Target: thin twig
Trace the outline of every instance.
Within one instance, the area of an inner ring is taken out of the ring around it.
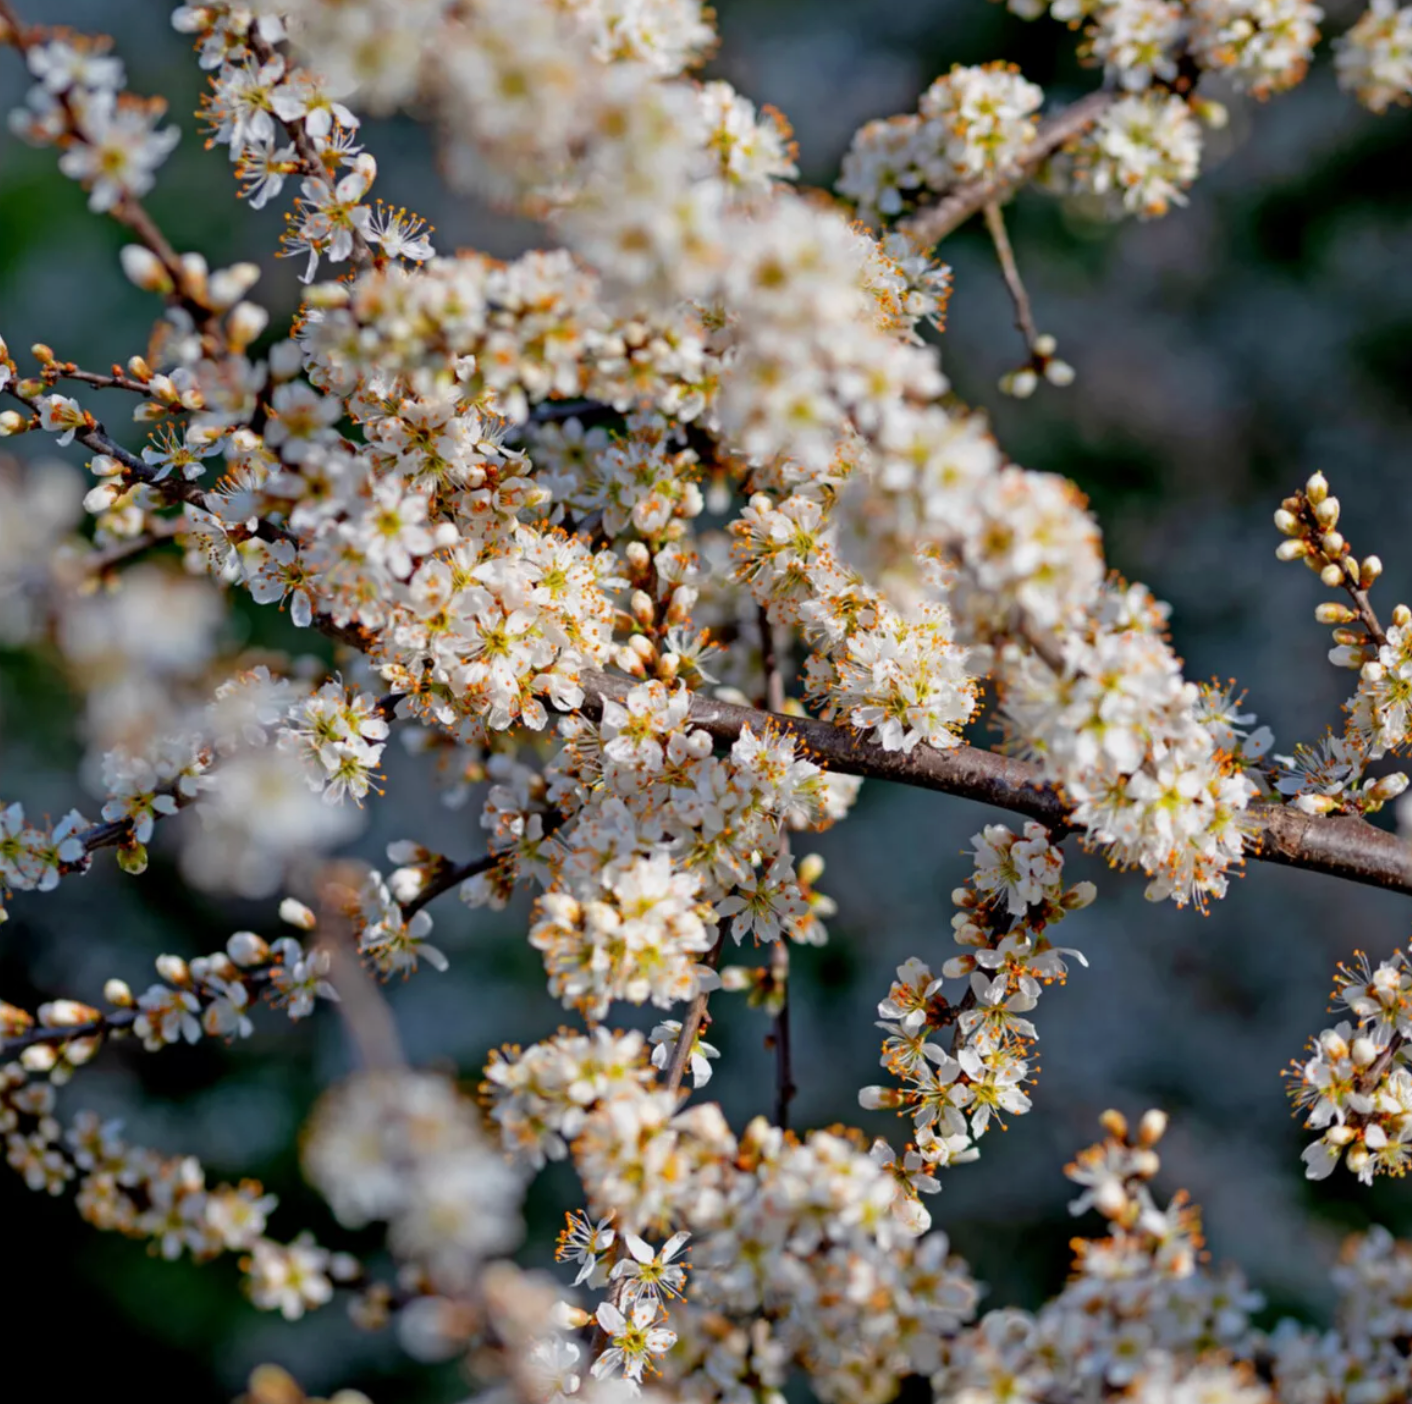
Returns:
[[[983,207],[987,228],[995,248],[1005,281],[1015,309],[1017,327],[1024,338],[1027,352],[1034,353],[1038,336],[1028,295],[1022,281],[1006,227],[1001,203],[989,200]]]
[[[772,1040],[775,1056],[775,1124],[785,1130],[788,1125],[790,1104],[797,1091],[792,1070],[789,988],[790,952],[785,936],[781,935],[771,952],[771,979],[780,993],[780,1006],[773,1023]]]
[[[709,991],[702,990],[692,1001],[683,1020],[663,1081],[664,1089],[674,1093],[681,1088],[695,1042],[707,1018],[709,998]],[[715,969],[721,953],[724,937],[722,933],[703,963]]]

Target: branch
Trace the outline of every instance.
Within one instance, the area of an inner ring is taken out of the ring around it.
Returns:
[[[959,796],[1036,819],[1060,835],[1070,829],[1068,807],[1058,790],[1045,782],[1038,766],[963,744],[943,752],[921,743],[909,753],[888,750],[845,727],[740,706],[693,694],[690,721],[724,746],[733,742],[747,725],[757,732],[768,724],[796,738],[813,761],[834,772],[899,783]],[[1262,802],[1245,811],[1253,858],[1412,895],[1412,848],[1395,834],[1377,828],[1356,816],[1311,816],[1287,806]],[[586,697],[582,711],[595,717],[600,714],[604,697],[621,703],[636,682],[589,670],[582,679]]]
[[[1041,125],[1035,139],[1022,152],[1014,166],[992,177],[960,186],[932,205],[919,209],[898,226],[928,247],[936,245],[972,216],[989,204],[1003,202],[1048,158],[1099,120],[1119,94],[1101,90],[1090,94],[1056,113]]]

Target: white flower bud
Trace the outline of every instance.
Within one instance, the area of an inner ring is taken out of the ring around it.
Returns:
[[[1159,1109],[1149,1109],[1140,1120],[1137,1137],[1138,1144],[1145,1147],[1153,1146],[1161,1139],[1167,1128],[1169,1119],[1167,1113]]]
[[[169,954],[162,954],[157,957],[155,964],[157,972],[161,978],[176,986],[184,986],[190,983],[191,978],[189,969],[185,960],[178,956]]]
[[[242,931],[231,934],[226,943],[225,952],[238,967],[247,968],[258,966],[268,962],[270,955],[269,945],[255,933]]]
[[[125,981],[117,978],[111,978],[105,982],[103,989],[103,997],[106,1002],[120,1008],[127,1008],[133,1006],[134,998],[130,988]]]
[[[1335,588],[1341,585],[1343,578],[1343,571],[1339,565],[1331,563],[1324,566],[1320,572],[1320,580],[1326,587]]]
[[[1026,367],[1002,376],[999,382],[999,388],[1001,392],[1017,399],[1026,399],[1033,395],[1039,384],[1038,375],[1031,369]]]
[[[1305,557],[1309,552],[1309,548],[1306,542],[1301,539],[1291,539],[1283,542],[1278,546],[1275,553],[1278,559],[1287,562]]]
[[[1057,358],[1047,361],[1044,370],[1044,377],[1050,384],[1060,388],[1065,388],[1074,383],[1076,376],[1075,368],[1067,362]]]
[[[1357,618],[1356,612],[1347,606],[1337,602],[1326,602],[1316,607],[1315,616],[1317,622],[1327,625],[1340,625],[1350,623]]]
[[[85,1005],[70,999],[60,999],[39,1005],[38,1019],[42,1026],[50,1028],[71,1027],[86,1023],[95,1017],[96,1011]]]
[[[8,437],[19,432],[24,428],[26,420],[19,412],[12,410],[6,410],[0,413],[0,437]]]
[[[1032,349],[1039,357],[1052,357],[1057,350],[1057,340],[1052,334],[1044,333],[1036,336]]]
[[[1317,505],[1315,509],[1315,515],[1321,526],[1331,530],[1336,526],[1340,513],[1340,500],[1333,496],[1329,496]]]
[[[264,331],[269,321],[269,312],[253,302],[241,302],[234,307],[228,315],[226,323],[228,338],[234,351],[242,351]]]
[[[89,490],[82,502],[85,509],[90,515],[98,515],[109,510],[120,499],[125,495],[127,490],[120,484],[112,483],[102,483]]]
[[[1300,524],[1298,519],[1292,512],[1280,507],[1274,514],[1274,524],[1281,533],[1287,536],[1295,536],[1300,530]]]
[[[1368,796],[1379,804],[1385,803],[1401,795],[1408,788],[1409,780],[1404,772],[1394,772],[1380,778],[1367,792]]]
[[[1382,664],[1376,660],[1371,660],[1361,665],[1360,676],[1363,681],[1371,684],[1379,682],[1384,678],[1386,671]]]
[[[305,931],[314,931],[316,924],[316,918],[313,912],[304,904],[293,898],[286,898],[280,903],[279,914],[281,920],[292,926]]]
[[[1363,560],[1359,569],[1360,584],[1365,588],[1373,583],[1383,572],[1383,565],[1379,557],[1375,555],[1370,555]]]
[[[1310,504],[1316,507],[1328,496],[1328,483],[1322,472],[1316,472],[1306,481],[1305,492]]]
[[[1379,1050],[1376,1044],[1368,1037],[1359,1037],[1353,1041],[1350,1052],[1352,1060],[1358,1067],[1366,1067],[1376,1060]]]
[[[45,1044],[37,1044],[25,1049],[20,1056],[21,1066],[31,1073],[46,1073],[52,1071],[58,1061],[58,1052],[52,1047]]]
[[[1404,604],[1398,604],[1392,611],[1391,621],[1396,627],[1404,628],[1412,623],[1412,610]]]
[[[209,298],[214,308],[223,309],[233,306],[260,278],[260,267],[252,262],[241,262],[211,274],[209,281]]]
[[[174,290],[171,277],[159,258],[144,246],[129,243],[120,250],[120,262],[125,276],[136,286],[145,291],[164,295]]]

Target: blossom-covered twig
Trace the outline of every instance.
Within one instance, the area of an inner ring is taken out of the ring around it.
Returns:
[[[1118,94],[1107,90],[1100,90],[1085,96],[1047,119],[1013,166],[999,173],[958,187],[936,202],[919,210],[902,222],[902,227],[922,244],[932,246],[938,244],[973,215],[993,203],[1004,200],[1048,158],[1092,127],[1117,100]]]
[[[807,718],[769,715],[750,708],[693,693],[689,720],[723,745],[734,741],[747,726],[758,730],[769,722],[796,739],[815,762],[829,771],[895,782],[957,795],[1036,819],[1060,835],[1068,829],[1068,807],[1059,791],[1041,781],[1038,767],[997,753],[963,745],[941,751],[922,745],[909,752],[891,751],[847,728]],[[1395,835],[1354,816],[1312,816],[1278,804],[1261,803],[1247,810],[1251,858],[1312,871],[1412,895],[1412,851]],[[621,702],[633,685],[632,681],[593,671],[584,675],[585,711],[595,715],[605,698]]]

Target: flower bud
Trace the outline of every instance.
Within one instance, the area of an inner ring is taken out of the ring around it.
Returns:
[[[640,541],[631,541],[623,551],[630,567],[634,572],[643,573],[649,568],[651,561],[650,553],[646,544]]]
[[[1357,618],[1355,611],[1339,602],[1326,602],[1316,607],[1315,616],[1317,622],[1327,625],[1340,625],[1350,623]]]
[[[155,964],[158,975],[173,985],[184,986],[190,983],[190,972],[185,960],[176,955],[162,954],[157,957]]]
[[[1382,681],[1385,676],[1386,671],[1380,661],[1373,659],[1361,665],[1360,676],[1363,681],[1372,684]],[[1341,633],[1353,631],[1337,631]]]
[[[287,924],[304,931],[314,931],[316,924],[316,917],[309,907],[293,898],[285,898],[280,904],[278,911],[281,920]]]
[[[1081,910],[1091,904],[1096,899],[1096,887],[1091,881],[1080,881],[1061,898],[1061,906],[1067,911],[1074,911]]]
[[[1364,589],[1372,584],[1383,572],[1383,565],[1379,557],[1375,555],[1370,555],[1363,560],[1359,569],[1359,582]]]
[[[655,610],[653,600],[644,590],[634,590],[630,598],[630,610],[635,621],[641,626],[645,628],[651,627],[655,620]]]
[[[120,1008],[130,1008],[134,1003],[134,999],[130,988],[124,980],[112,978],[105,982],[103,989],[103,998],[110,1004]]]
[[[53,363],[56,359],[53,351],[48,345],[41,342],[36,342],[30,347],[31,354],[43,367]]]
[[[1307,481],[1305,487],[1305,493],[1311,505],[1317,507],[1328,495],[1328,483],[1322,472],[1316,472]]]
[[[1412,610],[1403,604],[1399,604],[1393,609],[1391,618],[1394,626],[1404,628],[1412,623]]]
[[[98,1011],[77,1001],[69,999],[61,999],[41,1004],[38,1011],[40,1025],[49,1028],[72,1027],[91,1022],[100,1018]]]
[[[1358,1145],[1351,1148],[1348,1153],[1346,1163],[1349,1171],[1355,1174],[1361,1174],[1366,1168],[1372,1158],[1371,1153],[1366,1145]]]
[[[13,1037],[27,1032],[33,1026],[33,1019],[29,1012],[0,1000],[0,1037]]]
[[[1398,797],[1408,788],[1409,780],[1404,772],[1394,772],[1382,777],[1366,791],[1368,797],[1380,805]]]
[[[1320,578],[1322,583],[1329,588],[1335,588],[1341,585],[1343,578],[1343,571],[1339,565],[1331,563],[1324,566],[1320,571]]]
[[[1341,534],[1335,531],[1328,531],[1320,539],[1320,546],[1326,556],[1332,559],[1341,557],[1345,549],[1346,543]]]
[[[1036,336],[1032,349],[1036,355],[1047,358],[1053,356],[1057,350],[1057,339],[1051,334],[1046,333]]]
[[[680,655],[674,652],[669,651],[664,653],[659,657],[657,669],[659,677],[664,681],[673,682],[677,679],[682,661]]]
[[[126,494],[127,489],[118,483],[107,482],[97,485],[86,494],[83,500],[84,509],[91,515],[98,515],[109,510],[120,499]]]
[[[153,373],[146,360],[141,355],[133,355],[127,360],[126,369],[128,376],[146,385],[152,379]]]
[[[1339,1147],[1346,1146],[1356,1138],[1356,1132],[1353,1127],[1346,1125],[1336,1125],[1328,1129],[1325,1133],[1324,1139],[1330,1144]]]
[[[896,1109],[904,1104],[904,1094],[901,1089],[877,1086],[861,1088],[858,1095],[859,1106],[866,1110]]]
[[[260,270],[257,264],[250,262],[242,262],[217,271],[209,277],[209,294],[212,305],[218,309],[231,308],[260,278]]]
[[[1122,1113],[1114,1109],[1107,1109],[1101,1115],[1099,1120],[1105,1131],[1112,1137],[1117,1140],[1126,1142],[1128,1137],[1128,1123]]]
[[[645,662],[651,663],[656,660],[657,650],[651,641],[642,635],[634,635],[628,642],[627,647],[635,653]]]
[[[165,295],[174,290],[171,277],[160,259],[151,251],[142,245],[130,244],[121,248],[119,256],[123,272],[130,282],[144,291]]]
[[[1291,561],[1307,556],[1309,552],[1309,545],[1303,539],[1292,539],[1282,542],[1275,552],[1278,559],[1282,561]]]
[[[226,322],[228,339],[234,351],[241,352],[264,331],[269,321],[269,312],[253,302],[239,302],[228,315]]]
[[[1001,392],[1014,398],[1023,400],[1032,396],[1039,383],[1038,377],[1032,369],[1026,367],[1002,376],[998,386]]]
[[[249,968],[267,963],[270,956],[269,946],[263,939],[254,933],[245,930],[231,934],[226,943],[226,953],[238,967]]]
[[[1137,1142],[1140,1147],[1152,1147],[1162,1138],[1168,1125],[1168,1114],[1159,1109],[1149,1109],[1143,1116],[1139,1124]]]
[[[1375,1061],[1379,1052],[1376,1044],[1369,1037],[1359,1037],[1354,1040],[1350,1052],[1352,1060],[1356,1066],[1365,1068]]]
[[[1298,518],[1291,512],[1282,507],[1274,513],[1274,524],[1281,533],[1287,536],[1294,536],[1301,530]]]
[[[8,437],[23,431],[27,422],[24,416],[13,410],[6,410],[0,413],[0,437]]]
[[[1315,507],[1315,515],[1320,525],[1326,529],[1331,530],[1337,525],[1340,513],[1340,502],[1335,496],[1329,496]]]
[[[52,1071],[60,1059],[56,1049],[45,1044],[37,1044],[25,1049],[20,1056],[21,1066],[29,1072],[42,1074]]]
[[[1076,371],[1068,362],[1056,358],[1048,361],[1044,369],[1044,377],[1050,384],[1060,388],[1065,388],[1073,384],[1076,378]]]

